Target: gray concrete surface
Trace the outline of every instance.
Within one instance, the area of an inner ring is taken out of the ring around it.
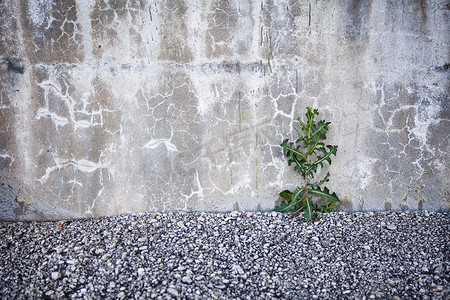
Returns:
[[[295,120],[309,105],[319,109],[321,116],[332,122],[328,141],[340,147],[330,168],[331,180],[328,187],[342,199],[344,210],[446,210],[450,207],[448,154],[449,150],[449,6],[447,1],[191,1],[104,1],[82,0],[60,1],[4,0],[0,6],[0,220],[49,219],[96,216],[147,211],[196,210],[219,211],[242,210],[272,210],[279,191],[301,184],[301,178],[288,167],[279,146],[283,139],[295,136]]]

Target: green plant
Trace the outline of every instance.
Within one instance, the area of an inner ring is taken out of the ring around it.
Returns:
[[[297,215],[304,211],[304,216],[307,221],[315,219],[318,212],[329,212],[339,208],[339,199],[335,193],[330,193],[329,189],[325,187],[321,190],[320,186],[329,180],[330,173],[328,172],[322,180],[312,182],[319,166],[322,168],[325,162],[331,163],[331,155],[336,155],[338,147],[333,145],[325,145],[322,141],[326,139],[329,122],[322,120],[317,123],[314,121],[315,115],[319,115],[318,110],[308,106],[306,114],[307,120],[306,124],[302,122],[300,118],[296,119],[301,123],[303,134],[297,129],[298,137],[294,144],[287,139],[281,144],[284,154],[288,159],[288,165],[294,165],[294,169],[301,174],[305,181],[305,186],[297,188],[294,192],[287,190],[282,191],[280,195],[283,200],[279,205],[275,207],[275,211],[284,212],[288,212]]]

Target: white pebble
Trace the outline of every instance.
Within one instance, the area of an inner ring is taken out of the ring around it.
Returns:
[[[395,224],[390,223],[386,225],[386,228],[390,230],[396,230],[397,228]]]
[[[53,280],[57,280],[57,279],[61,278],[61,274],[58,272],[53,272],[51,273],[51,277]]]

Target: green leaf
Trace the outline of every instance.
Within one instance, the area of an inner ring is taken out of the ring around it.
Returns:
[[[330,212],[338,209],[339,207],[339,206],[338,202],[333,202],[326,205],[325,205],[320,208],[321,212],[329,213]]]
[[[317,187],[323,184],[324,183],[329,181],[329,179],[330,173],[328,172],[324,179],[320,181],[313,183],[309,183],[308,185],[312,187]]]
[[[298,161],[296,157],[292,157],[294,158],[289,159],[288,164],[290,167],[293,162],[295,165],[294,170],[299,172],[299,173],[303,175],[305,173],[306,169],[302,164],[300,161]]]
[[[288,140],[289,139],[285,139],[281,145],[283,147],[284,151],[284,155],[288,157],[294,157],[292,154],[298,155],[301,159],[305,161],[307,160],[305,155],[298,150],[293,147],[293,143],[290,143],[290,145],[287,144]]]
[[[323,191],[318,187],[316,188],[311,188],[313,189],[309,190],[309,193],[313,194],[325,200],[326,201],[332,202],[336,202],[340,201],[336,194],[334,193],[331,194],[328,188],[326,187],[324,187]]]
[[[281,202],[278,206],[276,206],[274,210],[278,212],[284,212],[288,211],[286,209],[289,205],[289,204],[285,202]]]
[[[297,189],[293,195],[292,196],[292,200],[294,200],[301,197],[300,196],[303,192],[304,194],[305,189],[304,187],[302,188],[297,188]]]
[[[328,129],[328,125],[332,122],[325,122],[325,120],[321,120],[320,122],[319,120],[318,126],[315,126],[313,134],[311,136],[312,139],[317,133],[318,139],[326,139],[326,133]]]
[[[304,215],[304,216],[306,220],[307,221],[308,221],[312,219],[312,215],[313,215],[311,203],[310,199],[306,199],[306,209]]]
[[[276,211],[281,212],[287,212],[294,211],[302,200],[301,195],[304,191],[304,188],[299,188],[293,193],[288,190],[286,190],[280,193],[280,196],[284,199],[288,200],[288,203],[283,202],[278,206],[275,209]],[[289,195],[292,197],[289,199],[283,198],[288,196]]]
[[[328,153],[324,147],[317,148],[325,155],[321,157],[318,157],[316,161],[312,163],[312,164],[308,169],[305,173],[309,173],[311,170],[315,172],[317,171],[317,167],[320,163],[321,167],[323,167],[323,162],[326,161],[330,164],[331,164],[331,160],[330,156],[333,154],[336,155],[337,150],[338,146],[327,145],[327,147],[330,151]]]
[[[285,202],[281,202],[278,206],[276,206],[274,210],[277,212],[285,212],[288,210],[286,209],[289,205],[289,204]]]
[[[288,190],[285,190],[283,191],[279,194],[281,198],[285,199],[286,200],[291,200],[293,194],[292,192]]]

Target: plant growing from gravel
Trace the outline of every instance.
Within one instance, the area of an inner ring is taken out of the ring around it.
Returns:
[[[305,182],[304,187],[299,187],[294,191],[284,190],[280,194],[282,201],[279,205],[275,207],[275,211],[282,212],[288,212],[297,215],[304,211],[304,216],[307,221],[314,220],[317,216],[317,212],[329,212],[339,208],[339,200],[335,193],[331,193],[327,187],[321,189],[321,185],[329,181],[330,172],[321,180],[313,181],[320,165],[322,169],[325,162],[331,163],[331,155],[336,155],[338,146],[332,145],[325,145],[322,141],[326,140],[326,136],[330,122],[323,120],[316,123],[314,119],[319,113],[317,109],[313,109],[308,105],[306,115],[307,120],[306,124],[299,118],[297,119],[301,126],[301,131],[297,130],[298,138],[295,142],[291,142],[287,138],[281,145],[284,154],[288,159],[288,165],[294,165],[294,170],[298,171],[302,176]]]

